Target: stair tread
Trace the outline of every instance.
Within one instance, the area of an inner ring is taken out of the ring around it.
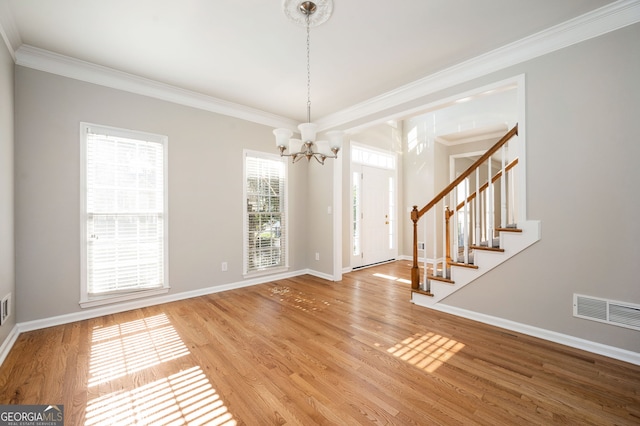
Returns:
[[[456,283],[452,280],[445,277],[440,276],[428,275],[427,274],[427,278],[433,280],[439,281],[451,284],[452,284]]]
[[[507,228],[496,228],[496,231],[503,232],[512,232],[519,233],[523,232],[523,230],[519,228],[505,227]]]
[[[451,262],[450,265],[453,266],[464,267],[469,268],[476,269],[480,268],[478,266],[471,263],[457,262]]]
[[[500,252],[504,252],[505,250],[501,248],[497,247],[478,246],[470,246],[470,248],[480,250],[491,251]]]

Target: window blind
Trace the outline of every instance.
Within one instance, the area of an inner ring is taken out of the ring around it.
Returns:
[[[247,272],[263,270],[270,268],[286,266],[286,247],[285,186],[286,182],[285,169],[285,164],[279,157],[275,159],[264,156],[247,154],[245,158],[245,189],[246,201],[245,236],[245,268]]]
[[[87,238],[86,253],[87,295],[91,296],[158,288],[164,286],[165,256],[165,147],[163,142],[122,136],[114,132],[105,132],[87,126],[86,133],[86,234]]]

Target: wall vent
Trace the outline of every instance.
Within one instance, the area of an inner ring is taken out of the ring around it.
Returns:
[[[0,325],[3,325],[8,318],[11,314],[11,293],[8,293],[0,302]]]
[[[573,309],[573,315],[577,317],[607,323],[613,325],[640,330],[640,305],[638,305],[581,295],[574,294]]]

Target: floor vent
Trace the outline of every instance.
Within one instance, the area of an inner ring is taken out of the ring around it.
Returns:
[[[640,305],[637,305],[609,300],[574,294],[573,311],[573,315],[576,317],[607,323],[613,325],[640,330]]]

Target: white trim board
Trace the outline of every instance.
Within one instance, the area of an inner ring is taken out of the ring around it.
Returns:
[[[355,105],[324,117],[316,121],[319,127],[319,131],[340,126],[390,108],[395,107],[448,88],[530,60],[605,34],[638,22],[640,21],[640,0],[620,0],[568,21],[461,63]]]
[[[15,51],[22,43],[20,34],[15,24],[14,17],[8,2],[1,1],[0,4],[0,35],[15,63],[16,59]]]
[[[28,321],[16,324],[0,347],[0,364],[1,366],[21,333],[42,329],[117,313],[173,302],[240,288],[263,284],[307,274],[330,281],[334,280],[332,275],[308,269],[259,277],[218,286],[204,288],[197,290],[135,300],[118,304],[106,305],[77,312],[43,319]]]
[[[103,66],[83,61],[24,44],[16,50],[16,64],[22,66],[90,83],[125,91],[195,108],[241,119],[273,127],[295,128],[298,123],[293,120],[253,108],[184,89]]]
[[[455,85],[474,79],[636,23],[640,21],[640,0],[619,0],[596,10],[446,69],[317,120],[320,132],[420,98]],[[0,21],[0,31],[17,64],[23,66],[87,82],[143,95],[274,127],[296,128],[297,123],[293,120],[249,107],[190,91],[48,51],[23,44],[12,25],[14,21],[8,22]]]
[[[201,296],[285,279],[307,274],[331,281],[333,276],[308,269],[294,272],[265,277],[175,294],[86,310],[80,312],[16,324],[0,347],[0,364],[1,366],[21,333],[98,317],[102,316]],[[543,329],[512,321],[442,304],[438,304],[429,308],[498,327],[514,331],[590,352],[633,364],[640,365],[640,354],[630,351]]]
[[[581,350],[637,365],[640,365],[640,353],[635,352],[599,343],[564,334],[516,322],[509,320],[480,313],[439,303],[438,304],[427,307],[431,309],[480,322],[486,324],[527,335]]]
[[[0,347],[0,367],[8,355],[13,346],[17,340],[20,334],[19,326],[16,324],[11,330],[9,334],[4,341]]]
[[[303,275],[311,275],[329,281],[334,280],[331,275],[308,269],[272,275],[268,275],[212,287],[208,287],[196,290],[137,300],[110,305],[106,305],[77,312],[43,319],[24,322],[17,324],[18,330],[21,333],[74,322],[141,308],[193,298],[206,295],[268,283]]]
[[[289,272],[273,275],[267,275],[260,277],[222,285],[203,288],[196,290],[143,299],[134,300],[127,302],[110,305],[103,305],[99,307],[53,317],[23,322],[17,324],[20,333],[89,319],[121,312],[183,300],[230,290],[238,289],[255,285],[262,284],[306,274],[312,274],[307,270],[301,270],[299,271]]]

